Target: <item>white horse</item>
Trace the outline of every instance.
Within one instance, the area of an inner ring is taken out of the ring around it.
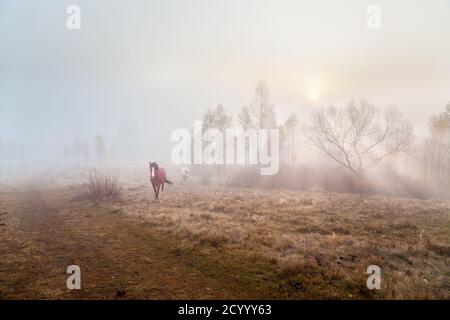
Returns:
[[[182,173],[183,181],[186,181],[189,176],[190,172],[190,169],[187,167],[183,167],[182,169]]]

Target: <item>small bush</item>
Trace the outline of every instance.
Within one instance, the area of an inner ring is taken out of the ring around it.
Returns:
[[[89,174],[88,182],[84,184],[84,188],[83,190],[86,196],[92,200],[98,203],[102,202],[105,203],[113,202],[118,200],[120,196],[121,192],[121,188],[119,184],[117,176],[106,173],[102,173],[97,171],[94,171]]]

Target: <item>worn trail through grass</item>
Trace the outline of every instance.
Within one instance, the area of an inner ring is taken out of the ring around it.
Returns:
[[[82,201],[74,201],[63,193],[34,190],[11,195],[8,202],[3,202],[1,210],[6,212],[0,235],[0,298],[5,299],[27,298],[48,299],[89,299],[142,298],[151,299],[216,298],[269,298],[273,293],[271,282],[264,278],[271,275],[271,269],[250,262],[235,264],[236,257],[227,254],[211,256],[195,247],[178,242],[167,235],[156,233],[145,224],[121,213],[107,208],[101,208]],[[66,268],[73,264],[80,265],[82,290],[68,290],[66,286],[67,277]]]

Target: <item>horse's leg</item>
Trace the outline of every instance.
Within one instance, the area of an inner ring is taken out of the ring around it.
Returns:
[[[164,183],[162,183],[161,189],[162,193],[164,189]]]
[[[159,195],[160,185],[158,185],[157,188],[157,192],[156,199],[158,199]]]
[[[153,186],[155,197],[156,200],[157,198],[157,192],[156,187],[154,184]]]

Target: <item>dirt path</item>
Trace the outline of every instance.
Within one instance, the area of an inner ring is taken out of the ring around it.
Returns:
[[[157,299],[210,298],[269,298],[273,289],[260,267],[249,262],[247,274],[238,274],[233,268],[233,257],[215,254],[213,257],[188,245],[178,242],[163,234],[158,234],[143,222],[111,209],[101,209],[83,201],[73,199],[69,192],[59,191],[32,190],[24,192],[0,195],[0,212],[4,213],[0,218],[0,299],[26,298],[49,299],[97,299],[134,298]],[[66,268],[73,264],[80,265],[82,290],[68,290],[66,286],[67,277]]]

